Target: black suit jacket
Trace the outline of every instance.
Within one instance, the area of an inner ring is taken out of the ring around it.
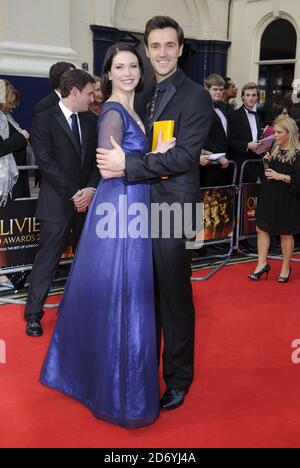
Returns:
[[[229,117],[229,130],[228,137],[230,153],[232,158],[240,164],[247,159],[258,158],[257,154],[251,151],[247,151],[247,146],[249,142],[253,141],[251,129],[244,107],[242,106],[231,114]],[[256,117],[258,129],[258,134],[257,138],[260,139],[261,137],[261,118],[257,112]]]
[[[97,143],[97,131],[95,119],[91,113],[87,112],[79,114],[82,137],[82,144],[80,148],[66,119],[58,105],[48,111],[35,114],[32,127],[31,138],[38,166],[42,175],[42,179],[37,209],[37,218],[44,221],[61,223],[62,222],[69,222],[74,214],[74,206],[71,199],[79,189],[86,187],[97,187],[100,177],[95,158]]]
[[[34,111],[34,115],[36,113],[43,112],[52,108],[56,106],[60,100],[58,95],[57,95],[55,91],[52,92],[52,93],[45,97],[40,101],[39,101],[35,107]]]
[[[164,120],[175,120],[174,136],[176,137],[176,146],[163,154],[126,155],[126,173],[128,182],[152,179],[151,192],[151,201],[159,203],[165,202],[171,204],[175,202],[183,203],[198,202],[200,198],[199,183],[199,158],[211,124],[212,114],[212,103],[209,93],[200,85],[187,78],[183,71],[179,70],[174,80],[164,93],[159,105],[155,112],[153,121]],[[153,85],[149,85],[136,102],[136,110],[145,121],[145,108],[150,99]],[[152,140],[153,133],[151,129],[148,135],[150,148]],[[168,180],[161,180],[161,176],[169,176]]]
[[[223,152],[227,153],[227,136],[224,129],[221,119],[214,110],[211,125],[204,147],[205,150],[210,151],[214,153],[219,153]],[[223,113],[227,121],[227,118],[226,114],[220,106],[220,109]],[[228,130],[228,125],[227,128]]]
[[[206,141],[204,145],[204,149],[213,153],[226,153],[228,159],[229,159],[228,148],[228,139],[221,120],[221,119],[214,110],[211,126]],[[221,168],[220,164],[212,164],[214,165],[200,166],[200,187],[209,187],[227,185],[231,183],[231,177],[229,177],[228,169],[225,170]],[[224,106],[220,102],[219,108],[223,113],[227,121],[227,132],[228,130],[228,120]]]
[[[9,138],[5,139],[0,135],[0,157],[5,156],[11,153],[15,153],[26,149],[27,145],[27,141],[25,137],[20,133],[14,130],[10,123],[9,125]]]

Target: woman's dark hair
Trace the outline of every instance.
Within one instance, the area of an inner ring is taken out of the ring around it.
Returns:
[[[141,75],[141,77],[135,91],[138,92],[142,91],[144,86],[144,69],[142,60],[136,49],[132,45],[125,43],[116,43],[108,49],[105,56],[104,61],[101,79],[101,90],[103,97],[104,102],[110,97],[112,93],[112,85],[110,80],[108,74],[111,70],[113,60],[116,55],[120,52],[130,52],[137,57]]]
[[[158,29],[171,28],[175,29],[177,33],[179,46],[182,46],[184,43],[184,34],[183,30],[175,20],[168,16],[156,16],[152,18],[147,22],[145,31],[144,36],[144,41],[146,46],[148,47],[148,39],[149,35],[154,29]]]
[[[273,104],[269,110],[266,117],[265,123],[268,125],[272,125],[278,116],[282,114],[285,108],[287,111],[289,116],[289,114],[288,109],[283,105]]]

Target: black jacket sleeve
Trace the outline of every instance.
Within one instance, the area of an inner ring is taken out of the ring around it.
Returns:
[[[300,189],[300,151],[298,151],[296,155],[296,157],[295,161],[293,165],[294,167],[294,171],[291,175],[291,183],[290,189],[291,187],[291,192],[296,193],[299,197]]]
[[[27,145],[27,141],[25,137],[20,133],[16,133],[4,140],[0,135],[0,157],[6,156],[8,154],[13,153],[22,149],[26,147]]]
[[[189,100],[186,98],[185,105],[180,115],[180,119],[177,123],[176,146],[165,153],[150,154],[135,154],[126,156],[126,170],[127,180],[130,182],[148,179],[154,179],[163,176],[172,176],[186,173],[192,169],[195,165],[195,161],[199,159],[200,154],[205,142],[212,120],[212,102],[208,93],[203,89],[193,95],[193,105],[191,106]],[[176,121],[176,114],[174,118]]]

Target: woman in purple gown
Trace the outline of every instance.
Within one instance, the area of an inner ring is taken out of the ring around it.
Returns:
[[[86,405],[96,417],[126,428],[137,428],[154,422],[159,413],[159,392],[157,359],[151,239],[149,226],[150,188],[147,182],[127,183],[126,178],[105,179],[106,173],[102,172],[103,177],[92,202],[59,310],[57,323],[41,373],[41,383],[62,392]],[[98,125],[99,137],[99,146],[111,148],[110,136],[114,137],[127,154],[147,152],[147,141],[143,125],[133,108],[134,92],[142,87],[143,71],[142,62],[135,49],[126,44],[115,44],[107,53],[102,80],[102,91],[106,101],[102,107]],[[175,143],[159,141],[157,151],[164,152]],[[140,210],[137,222],[137,211],[142,206],[148,210]]]

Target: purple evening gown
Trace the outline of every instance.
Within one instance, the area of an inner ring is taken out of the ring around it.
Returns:
[[[128,207],[134,203],[141,203],[150,208],[150,187],[147,182],[127,183],[126,178],[101,180],[91,204],[60,307],[55,329],[41,373],[41,383],[64,393],[81,402],[91,410],[96,417],[126,428],[135,428],[151,424],[159,415],[159,393],[157,360],[151,237],[99,238],[99,231],[107,214],[104,203],[115,212],[117,220],[117,231],[121,225],[120,200],[127,200]],[[107,101],[103,106],[99,120],[99,144],[106,147],[112,125],[122,130],[115,134],[125,153],[139,153],[147,151],[147,139],[143,132],[121,104]],[[125,220],[128,225],[137,217],[129,214]]]

